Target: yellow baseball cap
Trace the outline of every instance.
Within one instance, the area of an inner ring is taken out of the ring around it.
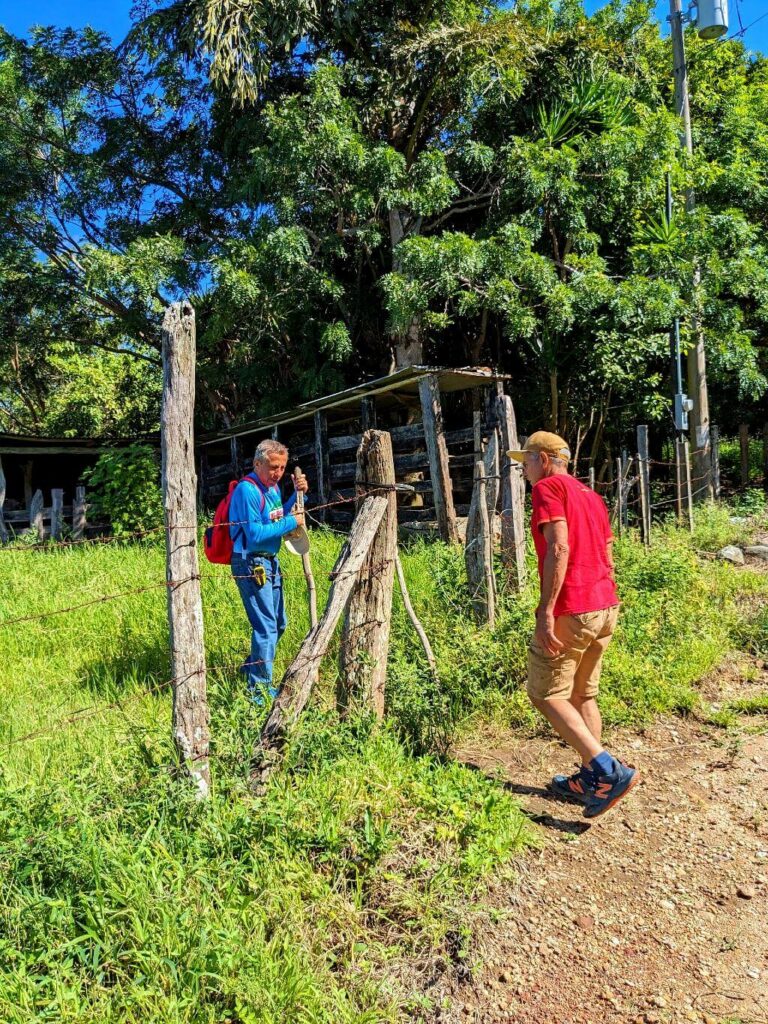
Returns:
[[[550,457],[563,459],[569,462],[571,454],[566,441],[557,434],[545,431],[537,431],[528,437],[524,449],[507,451],[507,456],[520,463],[524,463],[524,454],[529,453],[537,453],[546,452]]]

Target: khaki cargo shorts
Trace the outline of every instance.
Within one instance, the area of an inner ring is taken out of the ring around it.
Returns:
[[[530,697],[538,699],[568,699],[574,694],[590,698],[598,694],[603,655],[615,630],[619,609],[618,605],[602,610],[574,615],[558,616],[555,620],[555,633],[564,645],[563,650],[552,658],[531,639],[528,650],[528,676],[527,691]]]

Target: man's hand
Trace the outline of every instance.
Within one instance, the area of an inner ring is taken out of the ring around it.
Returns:
[[[534,635],[534,642],[546,653],[553,658],[563,650],[564,645],[557,637],[555,633],[555,619],[552,612],[542,608],[536,610],[536,627]]]
[[[305,525],[304,513],[294,510],[291,514],[294,516],[297,522],[297,527],[304,527]]]
[[[300,470],[298,473],[294,473],[293,478],[296,493],[307,493],[308,489],[308,482],[306,476]]]

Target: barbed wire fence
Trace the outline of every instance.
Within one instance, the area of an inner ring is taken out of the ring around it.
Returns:
[[[192,436],[195,347],[194,310],[185,302],[169,308],[163,326],[164,391],[162,420],[164,524],[125,535],[0,547],[0,554],[33,555],[145,540],[164,534],[166,553],[166,579],[29,614],[0,619],[0,632],[135,596],[165,589],[168,603],[171,671],[167,679],[109,703],[91,704],[48,721],[20,736],[9,735],[7,746],[37,741],[153,694],[173,692],[172,730],[179,761],[202,799],[210,792],[210,723],[206,683],[208,672],[227,672],[263,663],[252,660],[207,664],[203,639],[202,584],[223,578],[220,572],[201,571],[198,562],[199,538]],[[249,757],[252,789],[260,794],[279,757],[289,730],[306,705],[339,620],[345,619],[339,650],[340,670],[339,705],[342,710],[360,699],[382,717],[394,578],[398,579],[404,603],[421,642],[431,671],[436,673],[434,657],[408,596],[397,547],[396,483],[390,435],[384,431],[366,431],[360,447],[355,492],[305,509],[310,522],[327,509],[354,504],[356,515],[333,566],[322,566],[331,584],[326,607],[299,646]],[[637,523],[646,544],[650,544],[654,518],[673,512],[693,529],[693,503],[712,486],[719,497],[719,439],[713,427],[712,474],[691,478],[691,454],[687,441],[676,442],[674,461],[649,458],[647,427],[639,426],[635,455],[626,453],[604,468],[609,479],[596,478],[595,466],[587,465],[587,474],[579,473],[582,460],[573,468],[576,476],[607,499],[618,533]],[[472,594],[473,605],[485,603],[483,614],[492,623],[493,549],[490,522],[483,513],[500,498],[502,507],[502,550],[505,513],[509,522],[523,499],[520,474],[499,456],[506,446],[518,446],[504,434],[503,423],[476,465],[475,511],[477,523],[467,535],[466,550],[474,545],[483,552]],[[283,578],[306,579],[305,571],[279,570]],[[511,545],[520,546],[519,526],[513,524]],[[245,525],[242,520],[221,525]]]
[[[168,309],[163,326],[164,388],[162,414],[162,478],[165,521],[162,526],[138,531],[130,537],[87,539],[1,549],[5,553],[24,556],[67,551],[88,544],[122,543],[165,533],[166,578],[23,615],[0,618],[0,632],[34,625],[56,632],[52,619],[164,589],[167,595],[171,670],[167,678],[107,703],[93,703],[50,719],[19,736],[6,729],[6,746],[13,747],[56,735],[111,710],[122,710],[154,693],[172,692],[172,733],[179,765],[201,799],[210,793],[210,719],[206,686],[209,672],[241,670],[265,663],[261,659],[207,664],[203,636],[202,587],[209,581],[223,579],[220,571],[201,571],[198,561],[199,542],[191,429],[194,394],[194,310],[184,302]],[[339,621],[345,618],[339,645],[339,707],[343,714],[354,703],[365,703],[380,718],[383,714],[393,588],[398,563],[396,495],[403,485],[396,485],[391,439],[385,431],[366,431],[358,453],[358,470],[355,493],[310,508],[315,516],[327,508],[355,503],[355,517],[334,565],[321,567],[330,584],[326,607],[299,645],[250,754],[250,776],[253,792],[262,793],[268,777],[280,757],[288,732],[307,703]],[[411,621],[420,626],[410,603],[404,576],[396,574]],[[281,577],[306,579],[305,571],[280,570]],[[420,635],[431,669],[435,663],[422,629]],[[245,525],[240,520],[221,525]]]

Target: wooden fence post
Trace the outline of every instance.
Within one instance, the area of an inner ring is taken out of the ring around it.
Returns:
[[[514,591],[521,592],[525,586],[527,575],[525,556],[524,498],[525,486],[521,465],[509,459],[506,455],[507,450],[520,450],[513,404],[509,396],[501,394],[496,399],[497,420],[500,432],[499,464],[501,468],[501,557]]]
[[[629,475],[631,468],[631,461],[626,449],[622,449],[621,462],[622,502],[622,514],[623,520],[622,524],[624,529],[628,531],[629,523],[629,494],[632,485],[629,480]]]
[[[318,410],[314,414],[314,433],[315,463],[317,482],[317,499],[318,505],[324,506],[329,502],[330,490],[330,468],[328,438],[327,417],[323,412]],[[327,509],[323,506],[313,515],[323,523],[327,518]]]
[[[162,484],[166,533],[166,570],[173,692],[172,729],[178,753],[197,788],[198,799],[208,796],[210,789],[209,740],[209,712],[207,698],[202,606],[197,546],[196,480],[193,431],[196,353],[195,314],[189,302],[180,302],[167,307],[162,327],[163,391],[161,416]]]
[[[489,521],[485,466],[479,459],[475,464],[475,479],[470,514],[468,518],[465,551],[465,561],[473,609],[478,622],[493,627],[495,620],[495,591],[493,569],[493,544]]]
[[[589,486],[592,491],[595,491],[595,471],[594,466],[589,466]]]
[[[33,488],[32,484],[33,478],[33,460],[27,460],[23,465],[24,502],[26,510],[31,511],[33,495]]]
[[[361,432],[364,433],[368,430],[372,429],[376,429],[377,422],[376,405],[376,400],[374,396],[368,396],[361,399]]]
[[[438,379],[436,375],[430,374],[419,380],[419,389],[425,438],[428,454],[436,517],[441,538],[448,543],[458,543],[459,539],[448,460]]]
[[[763,427],[762,438],[762,456],[763,478],[763,486],[766,491],[768,491],[768,422],[766,422]]]
[[[721,495],[720,472],[720,446],[719,427],[713,424],[710,431],[711,441],[711,465],[713,492],[713,496],[715,500],[719,500]]]
[[[242,454],[240,441],[238,437],[230,437],[230,453],[231,471],[234,478],[239,479],[242,474]]]
[[[63,489],[55,488],[51,492],[52,496],[51,517],[51,538],[57,541],[61,539],[63,520]]]
[[[642,537],[645,545],[649,547],[651,540],[650,476],[648,429],[647,425],[637,425],[637,444],[638,450],[637,459],[641,509]]]
[[[42,491],[37,489],[32,498],[29,509],[30,519],[30,527],[36,531],[37,535],[37,541],[41,543],[45,540],[45,533],[43,517],[43,508],[44,504]]]
[[[683,443],[684,450],[685,470],[685,484],[687,512],[689,531],[693,534],[694,527],[693,504],[693,498],[691,474],[691,466],[690,443],[686,437]]]
[[[739,429],[740,455],[740,470],[741,486],[746,487],[749,483],[750,468],[749,449],[749,426],[746,424],[740,424]]]
[[[333,581],[326,608],[317,625],[306,636],[283,678],[280,691],[274,702],[252,754],[250,777],[252,789],[258,795],[262,794],[268,777],[276,763],[290,726],[297,718],[305,706],[319,674],[320,664],[340,618],[350,599],[356,578],[365,561],[371,545],[389,505],[388,497],[373,494],[365,498],[352,526],[348,539],[338,558],[331,576]]]
[[[310,622],[310,627],[314,627],[317,623],[318,619],[317,614],[317,600],[316,587],[312,568],[310,552],[307,552],[301,555],[302,565],[305,580],[307,587],[308,603]],[[297,491],[295,508],[297,512],[304,513],[304,492]],[[297,464],[294,471],[294,476],[301,476],[301,470]]]
[[[676,512],[678,524],[682,523],[684,503],[685,479],[685,469],[684,448],[682,440],[679,437],[675,442],[675,462],[676,484]]]
[[[73,504],[72,527],[72,539],[77,540],[81,539],[85,536],[87,507],[86,502],[86,490],[84,486],[77,486],[75,492],[75,496]]]
[[[3,513],[6,491],[6,481],[2,464],[2,459],[0,456],[0,543],[5,544],[9,541],[9,534],[4,519],[4,511]]]
[[[616,471],[615,484],[616,493],[615,508],[615,519],[618,536],[621,537],[623,529],[623,469],[621,457],[616,457],[615,462]]]
[[[337,698],[340,711],[344,712],[355,702],[371,707],[379,720],[383,719],[389,643],[393,586],[397,548],[397,514],[394,460],[391,434],[382,431],[370,430],[363,435],[357,454],[356,489],[361,498],[369,491],[381,487],[386,489],[387,510],[378,528],[353,589],[346,611],[340,649],[340,670]]]

